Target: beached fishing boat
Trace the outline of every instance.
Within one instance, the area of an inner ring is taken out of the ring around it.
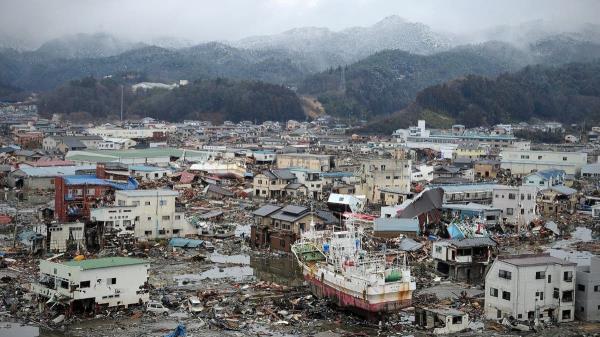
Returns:
[[[340,307],[366,313],[379,313],[394,312],[411,305],[413,292],[416,288],[416,284],[404,257],[399,255],[390,256],[383,253],[369,252],[363,249],[363,242],[364,234],[362,228],[356,226],[351,222],[346,222],[347,230],[342,231],[316,230],[312,222],[309,229],[301,235],[301,239],[292,245],[292,250],[302,268],[304,278],[310,286],[311,290],[316,296],[329,298]]]

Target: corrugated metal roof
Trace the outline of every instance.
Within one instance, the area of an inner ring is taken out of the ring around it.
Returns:
[[[94,170],[97,168],[93,165],[83,165],[79,166],[61,166],[39,167],[22,167],[14,172],[18,175],[18,171],[23,172],[26,176],[33,177],[50,177],[70,175],[75,175],[79,171],[90,170]]]
[[[71,261],[63,262],[62,264],[73,267],[80,267],[81,270],[88,270],[95,269],[116,267],[132,265],[145,264],[149,263],[148,261],[140,259],[127,257],[109,257],[107,258],[102,258],[86,260],[78,261]]]
[[[448,240],[448,243],[455,246],[460,248],[473,247],[483,247],[492,246],[494,247],[498,245],[495,241],[488,237],[477,237],[475,238],[469,238],[458,240]]]

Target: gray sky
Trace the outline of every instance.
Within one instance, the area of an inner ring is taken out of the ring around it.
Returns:
[[[105,32],[133,40],[146,40],[166,36],[182,38],[196,42],[215,40],[235,40],[246,36],[278,33],[294,27],[316,26],[339,30],[347,27],[370,25],[389,15],[398,15],[410,21],[422,22],[436,29],[462,33],[504,24],[513,25],[521,22],[541,19],[569,24],[585,22],[598,23],[600,15],[600,0],[594,0],[364,0],[149,0],[0,0],[0,35],[32,42],[38,44],[49,39],[67,34]]]

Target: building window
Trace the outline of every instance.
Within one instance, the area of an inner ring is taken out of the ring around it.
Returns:
[[[573,291],[571,290],[567,291],[563,291],[562,294],[562,301],[565,302],[572,302],[573,300]]]
[[[181,218],[181,216],[179,215],[175,215],[175,220],[180,220]]]
[[[512,208],[507,208],[507,215],[513,215],[514,213],[514,209]]]
[[[510,292],[504,291],[502,293],[502,299],[509,301],[510,301],[510,294],[511,296]]]
[[[567,161],[568,160],[567,157],[563,157],[563,161]]]
[[[508,199],[511,199],[512,200],[516,199],[516,195],[513,193],[509,193],[508,195]]]
[[[116,284],[116,280],[118,279],[115,278],[109,278],[107,279],[107,283],[108,285],[112,285]]]
[[[150,230],[151,231],[146,231],[144,232],[146,236],[151,236],[152,235],[152,231]]]
[[[452,321],[453,324],[462,324],[462,316],[453,316]]]
[[[510,280],[512,275],[511,272],[503,270],[499,270],[499,277],[502,278]]]
[[[146,201],[145,204],[147,206],[151,205],[151,202],[150,201]]]
[[[538,298],[540,300],[544,300],[544,292],[536,292],[536,298]]]
[[[498,297],[498,289],[496,288],[490,288],[490,296],[494,297]]]
[[[68,289],[69,285],[68,281],[62,280],[61,280],[60,284],[61,288],[66,289]]]
[[[580,291],[586,292],[585,291],[585,285],[581,284],[578,284],[577,286],[577,290]]]
[[[539,279],[544,279],[545,277],[545,271],[538,271],[540,272],[536,272],[536,277],[535,275],[536,280]]]
[[[162,206],[168,205],[167,204],[167,200],[160,200],[160,201],[159,205]]]
[[[548,283],[551,283],[552,282],[552,278],[551,275],[548,275]]]
[[[165,235],[165,233],[166,233],[164,229],[160,229],[159,231],[159,235]]]
[[[166,215],[167,216],[162,216],[162,220],[170,220],[170,216]]]
[[[436,253],[441,253],[442,251],[442,247],[440,246],[436,246],[435,251],[436,249]]]
[[[563,275],[563,280],[566,282],[572,282],[573,277],[572,272],[573,271],[565,271]]]
[[[90,286],[90,281],[81,281],[80,284],[80,288],[89,288]]]
[[[600,290],[600,285],[595,285],[594,288],[594,292],[599,292]]]
[[[571,317],[571,311],[569,310],[563,310],[562,313],[562,319],[565,320],[570,319]]]

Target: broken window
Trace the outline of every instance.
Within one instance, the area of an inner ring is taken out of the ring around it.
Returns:
[[[565,302],[572,302],[573,300],[573,291],[569,290],[570,291],[563,291],[562,296],[562,301]]]
[[[107,284],[112,285],[116,284],[116,278],[108,278],[107,280]]]
[[[538,300],[543,300],[544,298],[544,292],[539,291],[541,292],[536,292],[536,298],[540,299]]]
[[[581,284],[578,284],[577,286],[577,290],[580,291],[586,292],[585,291],[585,285]]]
[[[89,288],[90,286],[90,281],[81,281],[80,284],[80,288]]]
[[[562,319],[565,320],[570,319],[571,317],[571,311],[569,310],[563,310],[562,313]]]
[[[498,289],[496,288],[490,288],[490,296],[494,297],[498,297]]]
[[[462,324],[462,316],[453,316],[452,321],[453,324]]]
[[[572,271],[565,271],[563,275],[563,280],[567,282],[572,282],[573,276],[573,275]]]
[[[544,279],[545,277],[545,271],[538,271],[540,272],[536,272],[536,279]]]
[[[502,294],[502,299],[510,301],[510,297],[511,293],[506,291],[503,291]]]

